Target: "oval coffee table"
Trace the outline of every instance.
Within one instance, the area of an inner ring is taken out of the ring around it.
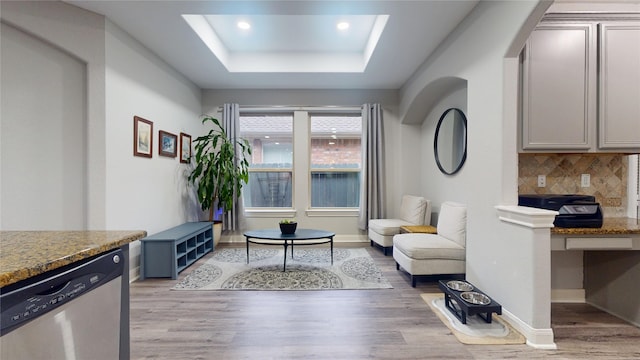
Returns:
[[[287,248],[291,245],[291,256],[293,259],[293,249],[294,245],[313,245],[329,243],[331,252],[331,264],[333,264],[333,240],[335,233],[323,230],[307,229],[297,229],[295,233],[291,234],[282,234],[280,229],[265,229],[261,230],[255,230],[247,231],[243,234],[246,238],[247,260],[249,264],[249,243],[268,245],[279,245],[284,246],[284,254],[283,271],[286,271]]]

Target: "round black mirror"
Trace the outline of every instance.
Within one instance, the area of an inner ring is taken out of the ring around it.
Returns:
[[[442,173],[449,175],[457,173],[462,167],[466,159],[467,151],[467,120],[462,110],[455,108],[449,108],[444,112],[440,118],[436,128],[434,143],[434,149],[435,159],[438,167]]]

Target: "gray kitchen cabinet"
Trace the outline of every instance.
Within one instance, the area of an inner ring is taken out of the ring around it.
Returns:
[[[601,21],[591,18],[582,22],[544,21],[531,33],[522,54],[522,114],[519,144],[521,152],[640,152],[640,22],[628,21]]]
[[[525,48],[523,56],[522,120],[521,143],[522,150],[587,151],[594,147],[595,142],[596,120],[596,48],[595,28],[594,24],[545,24],[537,27],[530,36]]]
[[[599,115],[598,119],[599,131],[598,146],[602,149],[640,149],[640,22],[599,23],[599,62],[600,66],[599,77]]]

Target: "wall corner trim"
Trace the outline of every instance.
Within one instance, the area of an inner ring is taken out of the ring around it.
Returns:
[[[546,329],[538,329],[530,326],[508,311],[504,309],[502,311],[502,315],[505,320],[518,331],[525,336],[527,345],[537,349],[552,350],[558,349],[554,341],[553,329],[550,328]]]
[[[496,208],[498,216],[501,221],[507,222],[530,228],[550,228],[554,227],[553,223],[558,212],[554,211],[529,207],[509,205],[497,205]]]

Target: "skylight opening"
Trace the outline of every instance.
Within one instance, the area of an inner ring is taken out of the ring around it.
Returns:
[[[354,15],[345,17],[340,15],[295,15],[266,15],[250,16],[234,15],[218,15],[182,14],[184,19],[225,68],[231,73],[238,72],[267,73],[271,72],[286,73],[360,73],[364,72],[386,25],[389,15]],[[328,29],[333,26],[344,28],[344,31],[334,30],[333,34]],[[254,26],[258,29],[269,29],[256,32]],[[324,33],[316,29],[325,29]]]

